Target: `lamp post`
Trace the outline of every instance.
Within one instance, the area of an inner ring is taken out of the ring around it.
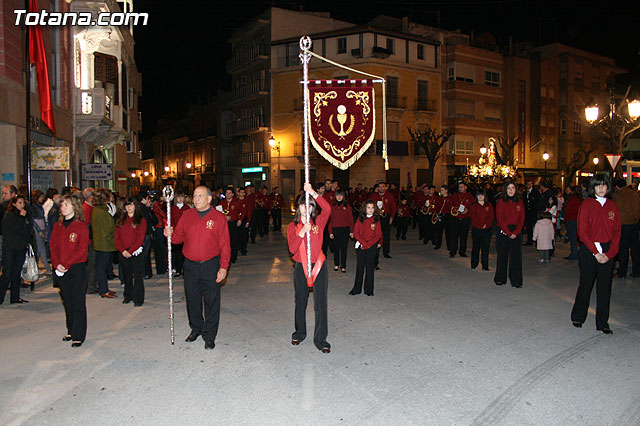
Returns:
[[[546,181],[547,178],[547,162],[549,159],[549,153],[545,151],[542,156],[542,157],[544,161],[545,167],[545,171],[544,175]]]
[[[598,157],[594,157],[592,161],[593,161],[594,167],[594,175],[595,173],[596,171],[597,173],[597,167],[599,163],[599,159]]]
[[[600,127],[603,133],[607,133],[610,140],[609,148],[611,154],[621,154],[624,147],[624,141],[636,130],[640,127],[640,100],[634,100],[624,99],[620,105],[627,105],[627,113],[623,114],[620,107],[616,106],[615,91],[615,76],[613,73],[607,83],[609,91],[609,102],[608,107],[609,111],[600,118],[600,110],[597,104],[587,105],[584,112],[586,121],[597,131]],[[620,138],[617,150],[615,144],[617,134]],[[615,168],[612,167],[612,173]]]
[[[274,186],[280,186],[279,182],[280,172],[280,141],[275,140],[275,139],[272,134],[269,139],[269,143],[270,147],[276,151],[277,151],[278,155],[277,166],[277,172],[276,185]]]

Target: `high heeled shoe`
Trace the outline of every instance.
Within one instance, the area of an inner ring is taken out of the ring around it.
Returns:
[[[81,346],[83,342],[78,341],[74,341],[71,345],[71,347],[79,347]]]
[[[70,341],[72,339],[71,335],[67,335],[63,337],[62,340],[63,341]]]
[[[577,328],[582,328],[582,324],[581,322],[574,321],[573,320],[572,325]]]

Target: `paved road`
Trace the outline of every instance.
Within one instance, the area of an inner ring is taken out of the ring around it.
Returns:
[[[65,333],[63,311],[56,290],[45,284],[24,296],[32,302],[25,306],[5,305],[0,306],[0,424],[8,425],[452,425],[640,425],[640,280],[615,280],[611,308],[612,337],[595,331],[593,311],[582,329],[572,328],[569,316],[578,276],[577,264],[562,259],[568,251],[562,243],[550,265],[539,265],[533,248],[525,246],[525,280],[523,289],[493,285],[493,272],[471,271],[467,259],[450,259],[446,253],[421,244],[412,230],[408,241],[392,243],[392,259],[384,259],[376,278],[375,297],[347,296],[354,278],[355,256],[350,252],[348,273],[330,272],[329,309],[329,338],[333,353],[321,354],[309,339],[295,348],[289,342],[293,327],[292,268],[283,236],[271,234],[268,240],[250,246],[250,256],[237,261],[222,292],[222,315],[216,349],[205,352],[202,340],[189,344],[183,340],[189,332],[181,279],[176,288],[176,346],[170,346],[166,276],[148,281],[146,304],[140,308],[93,296],[88,297],[89,329],[87,342],[78,350],[60,340]],[[308,326],[314,325],[310,302]]]

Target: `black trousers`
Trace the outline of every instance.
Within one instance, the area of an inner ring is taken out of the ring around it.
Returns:
[[[217,256],[209,260],[201,262],[195,262],[185,258],[184,269],[184,283],[189,323],[193,334],[201,334],[204,340],[208,342],[214,342],[218,332],[220,313],[220,285],[216,281],[217,275],[220,268],[220,258]],[[203,315],[203,300],[204,302],[204,318]]]
[[[315,316],[314,345],[319,349],[331,346],[326,340],[328,332],[328,275],[326,261],[322,266],[313,286],[313,292]],[[309,292],[303,267],[301,263],[296,262],[294,273],[295,295],[295,331],[291,338],[303,341],[306,337],[306,311]]]
[[[184,256],[182,252],[183,244],[172,244],[172,268],[178,273],[183,273]]]
[[[533,232],[535,225],[537,221],[537,211],[535,210],[532,212],[526,212],[525,221],[525,227],[527,235],[527,244],[532,243],[533,243]]]
[[[427,215],[422,214],[418,208],[418,214],[417,212],[418,220],[417,218],[418,232],[418,239],[423,240],[425,237],[425,230],[424,232],[425,226],[425,218]]]
[[[281,208],[272,208],[271,211],[271,215],[273,223],[274,229],[274,231],[279,231],[281,230],[282,220],[282,213]]]
[[[26,248],[18,249],[3,247],[2,254],[2,275],[0,278],[0,304],[4,302],[5,295],[8,288],[11,290],[10,301],[12,302],[16,302],[20,299],[21,279],[21,274],[26,255]]]
[[[247,253],[247,246],[249,235],[249,230],[246,226],[246,219],[244,219],[241,225],[238,229],[238,243],[239,251],[244,255],[248,254]]]
[[[167,259],[167,244],[166,239],[163,234],[163,230],[160,228],[154,228],[154,232],[152,240],[152,247],[155,253],[156,271],[158,275],[166,273],[168,268]]]
[[[98,291],[96,275],[96,263],[95,252],[92,247],[92,244],[90,244],[88,250],[87,268],[86,279],[86,285],[85,283],[86,293],[89,294],[95,293]],[[54,269],[58,266],[57,265],[53,265]]]
[[[252,217],[250,223],[250,236],[252,243],[255,243],[256,234],[259,234],[262,238],[263,234],[261,215],[261,209],[254,209],[252,213]]]
[[[346,268],[347,252],[349,240],[350,227],[338,227],[333,229],[334,241],[334,265],[339,267]]]
[[[66,317],[67,334],[71,335],[72,341],[77,341],[84,342],[86,337],[87,325],[86,297],[85,290],[85,284],[87,272],[87,266],[85,262],[72,265],[62,277],[57,277],[57,283],[58,283]]]
[[[468,234],[471,220],[468,218],[460,219],[452,216],[451,221],[451,239],[450,254],[456,254],[459,247],[459,255],[466,255],[467,241]]]
[[[419,213],[418,209],[413,209],[412,222],[412,229],[415,229],[419,221],[419,216],[418,218]]]
[[[498,229],[496,239],[497,259],[496,272],[494,278],[494,283],[506,284],[507,280],[507,268],[510,282],[512,286],[519,286],[523,284],[522,263],[522,234],[519,234],[515,239],[511,239]]]
[[[377,244],[374,244],[373,246],[365,250],[360,248],[356,250],[357,257],[356,274],[353,288],[350,292],[359,294],[362,290],[363,280],[364,277],[364,290],[365,294],[373,294],[374,288],[375,257],[377,252]]]
[[[323,231],[323,239],[322,250],[325,255],[326,256],[329,250],[334,251],[334,244],[332,239],[330,239],[329,234],[328,227],[325,226],[324,230]]]
[[[388,256],[390,253],[390,232],[391,228],[390,221],[390,216],[382,217],[381,216],[380,221],[383,238],[383,242],[382,247],[384,256]]]
[[[152,239],[151,235],[145,235],[144,245],[143,250],[144,261],[145,275],[152,275],[152,269],[150,251],[151,253],[151,239]]]
[[[489,266],[488,263],[490,244],[492,230],[491,228],[483,229],[472,227],[472,235],[473,245],[471,259],[471,268],[475,269],[478,265],[481,255],[482,268],[488,270]]]
[[[432,218],[432,214],[427,214],[429,215],[421,215],[421,218],[423,222],[423,241],[426,245],[429,241],[434,241],[434,236]]]
[[[594,283],[596,284],[596,329],[601,330],[609,327],[608,323],[612,280],[613,258],[603,264],[598,263],[594,256],[584,244],[579,248],[580,279],[573,308],[571,314],[571,321],[584,323],[587,317],[590,298]],[[603,244],[603,250],[608,250],[608,245]]]
[[[230,259],[232,263],[236,262],[237,258],[239,243],[239,232],[236,220],[231,220],[227,222],[230,239],[231,255]]]
[[[632,271],[631,275],[635,277],[640,276],[640,251],[639,228],[638,224],[621,225],[621,234],[618,259],[620,265],[619,274],[623,276],[627,275],[629,259],[629,252],[630,250],[632,261]]]
[[[132,300],[137,305],[142,305],[144,301],[145,290],[144,283],[144,259],[142,255],[134,256],[126,259],[120,252],[119,256],[119,260],[122,267],[124,286],[124,300]]]
[[[260,216],[262,224],[262,231],[266,236],[269,232],[269,224],[270,220],[269,211],[265,209],[261,209],[261,213]]]
[[[411,219],[410,217],[399,217],[399,215],[396,219],[397,227],[396,235],[396,239],[402,238],[403,240],[406,239],[406,235],[408,230],[409,223]]]
[[[451,251],[452,241],[452,233],[453,235],[452,227],[453,217],[449,214],[444,214],[442,217],[442,229],[444,229],[445,239],[447,251]],[[441,235],[443,234],[441,230],[439,239],[440,243],[438,246],[440,246],[442,239]]]

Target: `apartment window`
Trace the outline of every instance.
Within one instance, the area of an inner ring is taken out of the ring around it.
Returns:
[[[448,68],[448,81],[454,81],[455,79],[454,68],[453,66]]]
[[[468,139],[464,137],[455,137],[455,154],[475,154],[474,148],[474,144],[473,140]]]
[[[387,50],[393,54],[395,53],[394,44],[394,39],[390,38],[387,38],[386,43],[387,47],[386,45]]]
[[[338,54],[342,54],[346,53],[347,49],[347,38],[345,37],[341,38],[339,38],[337,39],[338,47],[337,52]]]
[[[387,77],[387,101],[389,105],[397,105],[398,101],[398,91],[399,81],[398,77]]]
[[[418,94],[418,107],[421,111],[427,109],[428,103],[428,81],[418,80],[417,84]]]
[[[493,87],[500,87],[500,73],[498,72],[489,71],[485,71],[485,85]]]
[[[417,59],[420,60],[424,60],[424,45],[420,44],[418,44],[417,47]]]
[[[565,133],[566,135],[566,118],[565,120],[564,118],[560,120],[560,125],[561,125],[560,129],[560,133],[564,135]]]
[[[526,96],[526,82],[523,80],[519,80],[518,83],[518,102],[523,103],[525,102]]]
[[[575,66],[575,79],[583,80],[584,78],[584,67],[582,63],[576,63]]]
[[[560,79],[565,79],[567,78],[568,70],[568,66],[566,60],[562,60],[564,61],[560,62],[559,71],[559,75]]]
[[[465,63],[455,62],[453,66],[455,70],[455,80],[464,82],[473,83],[475,77],[476,69],[474,65]]]
[[[548,98],[551,99],[555,99],[555,87],[551,86],[549,87],[548,88]]]
[[[581,135],[581,124],[577,122],[574,122],[573,124],[574,132],[573,130],[574,135]]]
[[[500,104],[485,103],[485,121],[494,122],[502,122],[502,108]]]
[[[387,136],[388,140],[394,141],[398,141],[399,139],[399,122],[394,122],[388,121],[387,124]]]
[[[454,104],[455,114],[455,118],[471,119],[475,119],[475,101],[471,100],[456,99]]]

